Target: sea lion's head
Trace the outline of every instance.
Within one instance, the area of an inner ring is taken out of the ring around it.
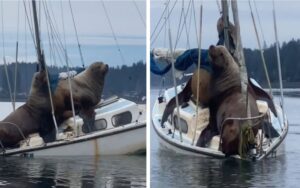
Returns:
[[[104,79],[109,69],[109,66],[106,64],[102,62],[96,62],[92,64],[91,64],[88,69],[89,69],[89,73],[90,72],[92,77],[95,78],[99,78]]]
[[[40,71],[35,73],[34,74],[32,78],[31,86],[30,91],[30,95],[35,95],[37,91],[38,92],[40,93],[40,91],[48,91],[47,88],[48,90],[47,84],[47,80],[46,71]]]
[[[256,142],[255,136],[257,133],[257,129],[256,131],[254,127],[249,126],[248,121],[231,120],[227,120],[223,125],[223,129],[221,135],[221,149],[223,153],[227,156],[234,155],[238,155],[243,158],[247,155],[250,150],[250,149],[255,148]]]
[[[224,68],[229,66],[230,65],[236,64],[233,58],[229,52],[226,48],[225,46],[219,45],[217,46],[211,45],[209,49],[209,53],[210,57],[212,60],[212,66],[216,68]]]
[[[222,129],[221,138],[221,151],[227,156],[239,154],[238,148],[239,150],[240,134],[240,129],[239,122],[235,120],[226,120],[228,121],[224,122]]]
[[[47,75],[45,71],[41,71],[37,72],[33,75],[32,82],[29,95],[27,101],[27,103],[28,105],[37,109],[49,109],[49,94],[47,82]]]

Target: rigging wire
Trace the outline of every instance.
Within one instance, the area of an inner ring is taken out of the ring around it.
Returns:
[[[196,118],[194,132],[193,136],[192,145],[194,145],[195,138],[197,129],[198,122],[198,118],[199,114],[198,115],[199,107],[199,95],[200,87],[199,89],[200,84],[199,83],[200,79],[200,75],[201,57],[201,45],[202,29],[203,7],[202,3],[201,1],[200,10],[200,20],[199,33],[198,50],[198,59],[197,72],[198,70],[197,79],[197,85],[196,108]]]
[[[167,15],[167,9],[171,0],[169,0],[165,3],[165,7],[158,21],[158,22],[155,27],[150,37],[151,39],[155,36],[153,36],[155,33],[163,18],[164,18],[164,22],[165,24],[166,17],[163,15]]]
[[[220,5],[219,0],[216,0],[216,3],[220,14],[222,14],[221,6]]]
[[[170,21],[168,18],[167,22],[168,20],[169,32],[169,46],[172,59],[172,62],[171,62],[173,82],[175,93],[175,97],[177,112],[177,125],[179,126],[180,136],[180,140],[182,143],[182,131],[180,119],[181,115],[180,117],[179,101],[178,100],[177,83],[175,75],[175,66],[173,60],[174,62],[174,56],[172,44],[172,35],[171,30]],[[174,138],[175,132],[175,127],[176,129],[175,123],[176,119],[174,117],[174,128],[172,136],[172,138]],[[170,15],[170,10],[168,6],[168,15]]]
[[[193,10],[192,8],[194,20],[194,24],[196,36],[196,41],[199,41],[197,27],[196,18],[196,14],[194,0],[192,0],[192,6]]]
[[[269,88],[269,93],[273,99],[273,94],[272,90],[271,83],[269,76],[267,67],[264,56],[260,41],[257,29],[255,22],[255,21],[250,0],[248,0],[250,9],[251,15],[256,36],[258,45],[260,52],[263,64],[264,69],[268,84]]]
[[[71,15],[72,16],[73,24],[76,36],[77,43],[80,55],[82,66],[84,69],[85,65],[82,52],[81,47],[78,36],[77,28],[76,27],[75,20],[72,8],[71,1],[72,0],[69,0],[69,4]]]
[[[118,50],[122,61],[124,65],[125,63],[126,65],[126,62],[121,50],[120,46],[115,33],[110,19],[105,5],[103,0],[101,0],[101,3],[105,13],[105,15],[107,19],[114,39]]]
[[[18,48],[19,42],[18,44],[19,38],[19,26],[20,12],[19,14],[20,10],[20,0],[18,0],[17,17],[17,33],[16,48],[15,66],[15,70],[14,85],[13,100],[14,111],[15,109],[16,96],[17,90],[17,73],[18,57]]]
[[[62,22],[62,26],[63,32],[62,30],[64,41],[65,56],[66,66],[67,64],[68,79],[68,83],[70,91],[70,99],[72,111],[73,118],[73,122],[74,126],[77,125],[76,122],[75,114],[75,110],[73,96],[72,86],[69,74],[69,63],[67,53],[66,37],[65,35],[64,18],[62,2],[62,0],[60,2],[61,14]],[[77,135],[79,135],[79,130],[77,130]]]
[[[32,19],[29,18],[33,18],[32,17],[31,13],[30,16],[27,11],[27,7],[26,2],[27,1],[23,0],[24,10],[25,8],[25,14],[27,19],[28,25],[32,39],[33,43],[34,43],[34,47],[37,49],[37,47],[33,31],[33,26]],[[29,12],[31,12],[30,10]],[[37,50],[35,51],[37,52]]]
[[[258,12],[257,5],[256,6],[256,2],[257,1],[253,0],[254,6],[258,21],[259,28],[260,28],[261,35],[264,43],[263,43],[265,46],[266,42],[264,34],[261,23],[260,16]]]
[[[169,17],[171,14],[178,0],[176,0],[174,3],[172,9],[167,12],[167,16],[165,21],[163,25],[162,25],[158,31],[158,32],[155,37],[151,35],[151,39],[154,39],[151,41],[151,45],[153,45],[159,36],[161,32],[164,27],[164,26],[166,23],[166,22],[169,18]],[[169,9],[169,4],[167,6]]]
[[[49,9],[46,2],[45,1],[44,6],[46,20],[49,24],[51,32],[51,38],[53,41],[54,54],[56,50],[58,57],[61,63],[62,61],[63,63],[64,52],[64,48],[59,36],[58,32],[56,30],[53,22],[50,14]]]
[[[180,39],[184,28],[185,28],[187,39],[186,38],[187,42],[187,48],[191,47],[190,46],[189,37],[189,33],[187,27],[187,19],[189,11],[191,6],[191,1],[193,0],[190,0],[186,11],[186,14],[184,14],[184,19],[183,24],[180,30],[179,37],[179,39],[178,40]],[[177,43],[178,41],[176,41],[174,49],[176,49],[176,47],[178,43]]]
[[[283,119],[283,123],[285,123],[286,122],[285,117],[285,112],[284,101],[283,92],[282,75],[281,68],[280,53],[278,37],[278,34],[276,20],[275,4],[274,0],[273,1],[273,13],[274,29],[275,33],[276,47],[277,61],[278,67],[279,81],[280,87],[281,101],[282,113]],[[281,126],[281,123],[280,124]]]
[[[10,81],[8,73],[8,69],[5,56],[5,46],[4,48],[5,44],[4,31],[4,17],[3,12],[4,14],[3,5],[3,1],[1,1],[1,15],[2,31],[2,44],[3,60],[4,66],[7,82],[10,98],[12,102],[13,111],[14,109],[15,111],[15,107],[13,102],[13,98],[12,94]]]
[[[176,38],[174,46],[174,50],[175,50],[178,42],[180,38],[179,33],[180,35],[180,31],[182,19],[184,12],[184,0],[182,0],[182,6],[180,16],[178,27],[177,31]]]
[[[144,26],[145,28],[146,26],[145,20],[143,16],[144,15],[142,15],[140,10],[135,0],[133,0],[133,3],[135,7],[136,8],[140,18]]]

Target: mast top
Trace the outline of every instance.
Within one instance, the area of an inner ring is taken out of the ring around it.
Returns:
[[[38,22],[36,6],[36,1],[34,0],[32,0],[33,17],[34,24],[35,36],[36,44],[36,48],[38,59],[39,67],[39,71],[41,71],[45,70],[45,64],[44,55],[41,48],[40,35]]]

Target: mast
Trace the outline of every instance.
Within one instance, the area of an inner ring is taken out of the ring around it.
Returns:
[[[228,31],[229,27],[229,22],[228,9],[228,5],[227,0],[222,0],[222,15],[224,26],[224,39],[225,47],[229,50],[230,50],[229,41],[229,35]]]
[[[51,111],[53,122],[55,127],[55,131],[56,135],[55,140],[57,139],[58,135],[58,128],[56,120],[52,96],[50,85],[49,77],[48,72],[46,68],[44,57],[43,53],[42,52],[40,40],[40,35],[38,22],[37,15],[36,4],[35,0],[32,0],[33,17],[34,21],[34,25],[36,42],[36,49],[38,57],[39,65],[39,71],[45,71],[46,75],[48,90],[49,94],[49,98],[51,106]]]
[[[35,36],[36,44],[36,48],[38,59],[40,72],[41,70],[45,70],[45,63],[44,58],[41,47],[40,40],[40,35],[38,22],[36,6],[36,1],[34,0],[32,0],[33,17],[34,24]]]
[[[236,0],[232,0],[231,3],[232,10],[233,14],[233,18],[236,31],[236,49],[234,55],[240,65],[240,74],[242,90],[242,93],[245,94],[247,93],[248,77],[247,72],[247,68],[245,62],[241,37],[240,30],[239,18],[238,11],[237,2]]]

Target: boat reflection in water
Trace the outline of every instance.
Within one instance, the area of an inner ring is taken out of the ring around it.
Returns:
[[[102,156],[97,158],[91,157],[73,157],[31,158],[10,157],[6,158],[0,158],[0,185],[6,185],[10,187],[106,187],[110,188],[117,187],[146,187],[146,156]]]

